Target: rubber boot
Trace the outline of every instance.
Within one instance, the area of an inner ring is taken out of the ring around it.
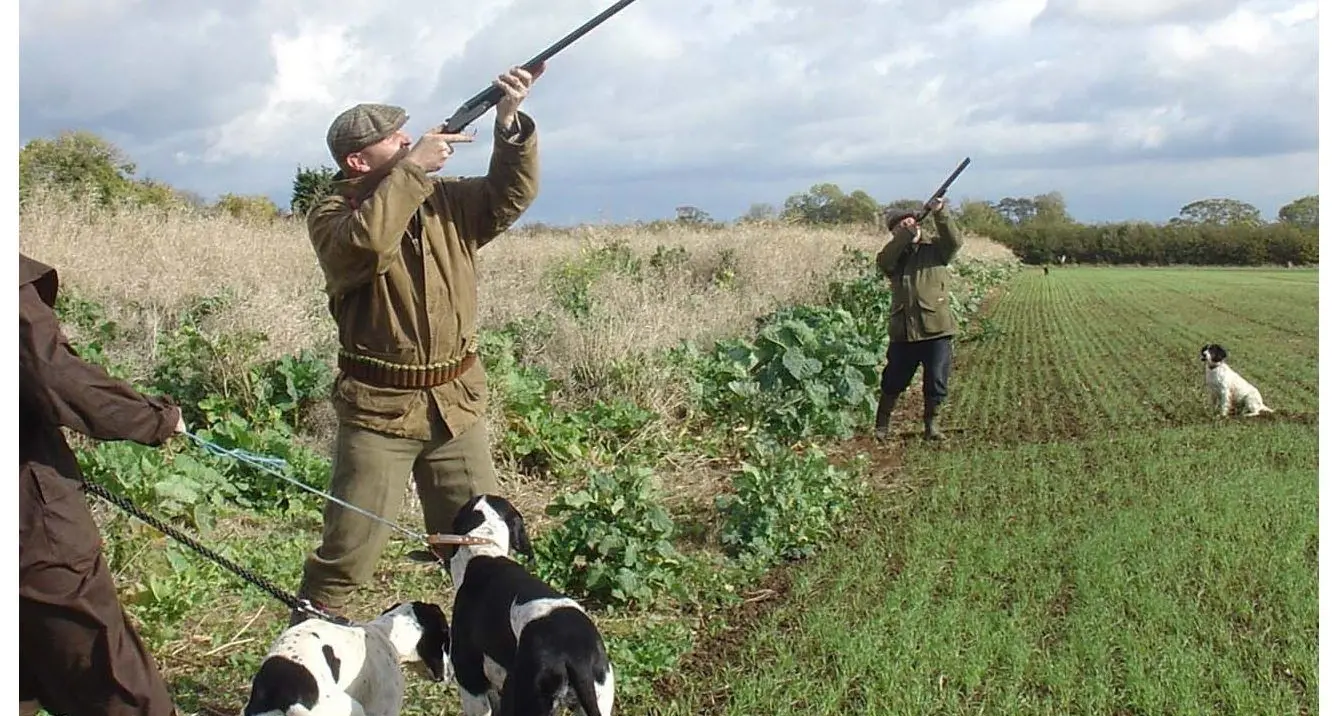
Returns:
[[[876,439],[883,440],[887,438],[888,429],[891,415],[897,399],[897,396],[893,394],[881,394],[876,412],[875,435]]]
[[[924,413],[924,419],[925,431],[924,438],[927,440],[939,441],[944,439],[944,435],[939,429],[936,423],[938,409],[938,405],[926,405]]]

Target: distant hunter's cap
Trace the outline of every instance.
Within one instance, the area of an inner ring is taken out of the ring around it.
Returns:
[[[368,103],[360,103],[344,111],[333,120],[327,132],[327,145],[335,161],[339,163],[349,154],[359,151],[388,137],[406,123],[408,116],[403,108],[392,105]]]
[[[893,231],[905,218],[915,218],[915,213],[907,212],[903,212],[891,215],[887,219],[886,225],[888,230]]]

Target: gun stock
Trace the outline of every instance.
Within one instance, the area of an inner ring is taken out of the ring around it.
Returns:
[[[971,161],[969,157],[963,159],[956,168],[924,205],[920,212],[916,216],[916,222],[921,222],[929,212],[929,204],[935,200],[943,197],[949,187],[965,169]]]
[[[452,134],[460,132],[499,102],[503,96],[503,90],[492,84],[462,104],[442,126],[442,133]],[[532,71],[540,65],[629,5],[636,0],[620,0],[581,26],[533,57],[521,66],[528,71]]]

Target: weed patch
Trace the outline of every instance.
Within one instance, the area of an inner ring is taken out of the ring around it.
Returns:
[[[535,573],[585,602],[606,632],[619,667],[621,708],[636,712],[655,703],[654,686],[696,645],[727,626],[722,617],[730,606],[766,604],[772,570],[819,556],[852,516],[870,465],[858,452],[838,460],[823,443],[855,435],[871,417],[885,340],[886,288],[869,252],[848,250],[814,299],[761,311],[747,336],[692,340],[551,372],[544,355],[575,326],[597,326],[608,318],[607,285],[695,287],[714,296],[747,294],[753,274],[745,254],[730,245],[695,253],[660,243],[647,256],[623,241],[591,245],[551,263],[542,276],[556,314],[535,313],[485,327],[479,336],[486,367],[496,461],[549,493],[534,520]],[[99,304],[67,285],[60,310],[84,352],[152,393],[169,394],[181,403],[192,432],[225,448],[283,458],[285,475],[319,489],[330,483],[321,412],[334,376],[330,359],[309,349],[277,354],[263,330],[219,328],[244,295],[231,289],[180,300],[144,335],[127,330]],[[209,699],[186,694],[183,709],[241,701],[246,680],[282,621],[283,606],[128,518],[98,509],[126,604],[177,688],[210,690]],[[316,544],[322,501],[267,472],[180,441],[163,448],[82,441],[78,456],[91,478],[191,532],[226,556],[279,584],[297,584],[303,554]],[[402,559],[414,546],[395,538],[377,574],[351,608],[373,612],[409,594],[440,594],[444,574]],[[665,501],[685,463],[711,464],[729,488],[698,499],[706,513],[671,513]],[[968,259],[956,290],[975,291],[975,279],[1003,284],[1011,271],[975,274]],[[117,355],[151,355],[151,361],[116,367]],[[208,644],[205,661],[189,658],[187,644]],[[977,305],[969,300],[954,307],[966,322]],[[419,521],[410,502],[397,518],[408,523]],[[658,381],[673,381],[677,391],[643,389]],[[206,602],[219,606],[205,613],[191,608]],[[718,531],[704,541],[704,520]],[[656,402],[668,394],[678,399],[670,406]]]

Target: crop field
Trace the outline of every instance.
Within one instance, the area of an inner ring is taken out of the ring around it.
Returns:
[[[1003,327],[1003,335],[973,346],[957,369],[968,373],[954,401],[953,421],[972,426],[972,434],[986,439],[1038,441],[1054,436],[1087,437],[1119,433],[1130,429],[1182,425],[1210,420],[1198,351],[1206,343],[1219,343],[1229,350],[1229,361],[1260,387],[1278,417],[1316,412],[1319,357],[1317,273],[1311,272],[1217,269],[1096,270],[1079,268],[1054,271],[1043,280],[1021,282],[988,318],[989,325]]]
[[[903,470],[918,482],[915,490],[874,500],[860,528],[793,572],[783,599],[705,666],[673,680],[664,714],[918,713],[935,714],[1183,713],[1316,714],[1318,706],[1318,291],[1315,271],[1076,268],[1023,274],[987,314],[988,336],[964,346],[951,396],[955,444],[947,449],[908,449]],[[1260,387],[1275,416],[1219,419],[1210,412],[1197,351],[1207,341],[1228,346],[1230,364]]]

